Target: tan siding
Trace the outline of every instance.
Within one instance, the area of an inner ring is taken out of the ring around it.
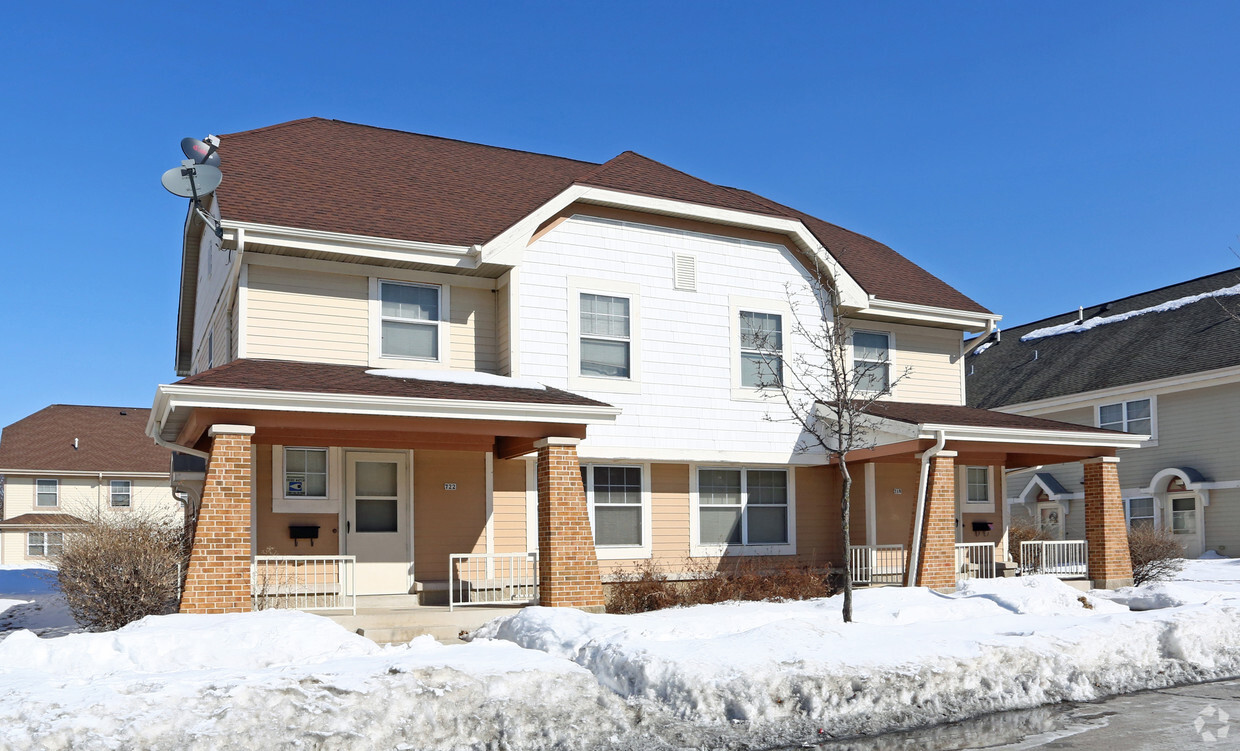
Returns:
[[[250,265],[248,273],[247,352],[248,357],[362,365],[368,364],[368,279],[363,277]]]
[[[466,287],[453,287],[450,291],[450,365],[452,369],[488,372],[496,372],[495,295],[491,290]]]
[[[887,324],[874,329],[891,331],[895,338],[894,378],[908,372],[893,390],[894,398],[904,401],[944,404],[962,404],[962,370],[959,357],[962,338],[959,331],[913,326]],[[864,328],[865,324],[857,324],[857,328]]]
[[[455,553],[482,553],[485,545],[485,516],[486,498],[485,475],[485,454],[477,452],[414,451],[414,550],[415,578],[421,582],[447,580],[448,556]],[[444,489],[444,483],[456,483],[457,489],[450,492]]]
[[[651,534],[652,562],[664,570],[671,572],[684,570],[688,561],[690,542],[689,535],[690,493],[689,464],[652,464],[650,481],[651,487]],[[600,569],[604,575],[620,571],[643,567],[649,562],[645,560],[600,560]]]
[[[273,513],[272,508],[272,447],[268,445],[257,445],[255,449],[254,502],[256,506],[255,541],[255,552],[260,555],[338,555],[339,551],[339,514],[307,514]],[[306,541],[294,542],[289,535],[289,525],[319,525],[319,537],[312,546]]]
[[[526,462],[522,460],[503,460],[494,462],[493,517],[494,537],[496,552],[522,552],[527,550],[526,504]]]
[[[842,547],[840,516],[840,483],[838,471],[828,466],[796,468],[795,479],[798,559],[813,565],[825,565],[842,561],[841,551]],[[861,503],[861,516],[864,520],[864,504]],[[851,493],[850,498],[864,497]],[[849,518],[855,520],[855,503],[854,512]]]
[[[510,336],[509,332],[510,322],[509,310],[511,285],[504,285],[496,291],[495,339],[496,363],[496,372],[501,375],[511,375],[512,370],[511,365]]]

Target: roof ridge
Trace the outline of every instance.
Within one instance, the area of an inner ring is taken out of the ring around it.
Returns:
[[[1240,267],[1236,267],[1182,281],[1156,288],[1135,293],[1122,297],[1107,301],[1081,306],[1085,310],[1114,305],[1121,302],[1142,296],[1151,294],[1202,281],[1211,277],[1220,276],[1230,273],[1240,274]],[[1077,314],[1077,311],[1067,310],[1025,323],[1013,326],[1004,331],[1014,332],[1020,329],[1047,322],[1060,317]]]
[[[601,165],[596,170],[592,170],[591,174],[601,172],[606,167],[627,156],[635,157],[646,161],[702,184],[730,192],[736,192],[732,188],[708,181],[632,150],[627,150]],[[769,208],[761,205],[747,196],[740,196],[755,206],[755,213],[769,214]],[[584,178],[578,178],[577,182],[583,182]]]
[[[229,136],[234,136],[265,132],[283,128],[289,126],[300,124],[313,121],[328,121],[328,119],[316,116],[306,117],[251,129],[229,133],[219,134],[221,138]]]

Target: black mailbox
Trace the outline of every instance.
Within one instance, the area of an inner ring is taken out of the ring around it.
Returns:
[[[295,548],[300,540],[306,539],[310,541],[311,546],[313,546],[314,540],[318,538],[320,526],[316,525],[289,525],[290,538],[294,540]]]

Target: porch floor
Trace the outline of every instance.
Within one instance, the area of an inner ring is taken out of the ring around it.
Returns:
[[[518,611],[524,605],[478,606],[457,606],[452,612],[445,606],[431,606],[418,604],[416,595],[396,595],[392,596],[358,596],[356,615],[310,610],[330,618],[344,627],[381,644],[403,643],[427,633],[445,645],[462,644],[459,636],[462,631],[472,631],[492,619]]]

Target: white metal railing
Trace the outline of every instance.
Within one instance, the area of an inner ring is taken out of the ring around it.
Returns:
[[[347,610],[356,615],[356,593],[355,578],[356,560],[354,556],[256,556],[251,568],[253,606],[255,610],[282,608],[306,610]]]
[[[459,605],[514,604],[536,604],[538,600],[538,552],[519,552],[496,554],[451,554],[449,562],[449,610]]]
[[[1069,540],[1065,541],[1021,541],[1019,573],[1023,575],[1052,575],[1061,578],[1083,578],[1088,576],[1088,557],[1087,542],[1083,540]]]
[[[905,574],[906,560],[904,544],[868,546],[864,545],[850,546],[849,551],[853,584],[890,584],[901,585]]]
[[[961,580],[977,578],[992,578],[996,577],[995,554],[995,543],[955,543],[955,569],[957,580]]]

